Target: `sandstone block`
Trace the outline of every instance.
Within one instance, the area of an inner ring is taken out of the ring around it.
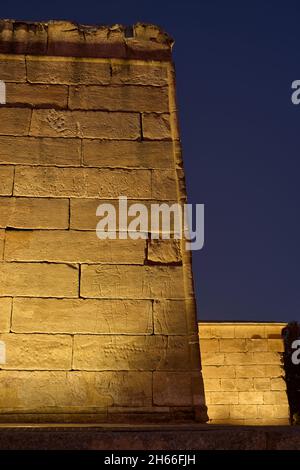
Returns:
[[[184,337],[169,337],[153,335],[151,336],[116,336],[106,335],[102,336],[90,335],[76,335],[74,338],[73,368],[77,370],[148,370],[189,369],[191,366],[190,361],[188,340]]]
[[[92,262],[127,264],[143,264],[145,256],[145,240],[117,239],[111,239],[101,240],[97,237],[96,232],[87,232],[51,230],[33,231],[7,231],[5,250],[5,259],[9,261],[40,261],[74,263],[82,262],[87,263]]]
[[[236,376],[240,378],[242,378],[267,377],[266,373],[266,369],[264,365],[237,365],[236,368]]]
[[[10,56],[12,55],[1,55],[0,60],[0,72],[1,80],[8,82],[26,82],[26,76],[25,57],[20,55]]]
[[[222,353],[213,351],[211,352],[202,352],[201,354],[201,358],[203,366],[212,365],[220,365],[224,364],[224,353]]]
[[[268,339],[267,342],[267,346],[269,351],[277,352],[279,353],[284,352],[284,343],[282,339]]]
[[[169,201],[178,199],[177,189],[176,176],[175,172],[171,170],[152,170],[152,198],[156,200],[165,200]]]
[[[281,378],[284,374],[284,370],[282,365],[278,363],[277,365],[271,365],[273,364],[268,365],[265,369],[265,376],[268,377],[274,378],[277,377]]]
[[[3,196],[10,196],[12,193],[14,177],[14,168],[11,166],[0,166],[0,195]]]
[[[34,85],[27,83],[7,83],[6,87],[7,99],[7,104],[18,105],[26,105],[32,107],[45,107],[66,108],[68,104],[68,87],[60,85]]]
[[[279,323],[275,324],[267,324],[265,327],[265,329],[266,337],[270,339],[282,339],[282,331],[286,324],[282,323]]]
[[[231,379],[223,378],[225,379],[221,379],[221,390],[230,391],[230,390],[239,391],[248,391],[253,389],[253,379],[251,378],[239,378]]]
[[[249,391],[251,392],[245,391],[242,391],[238,392],[238,403],[247,405],[254,404],[263,404],[264,402],[264,393],[266,393],[267,392],[257,391]]]
[[[260,364],[272,364],[276,365],[281,363],[281,354],[277,352],[254,352],[253,355],[253,363]]]
[[[267,391],[263,392],[263,403],[267,405],[286,405],[287,403],[287,396],[286,391],[283,391],[274,390],[270,391]]]
[[[0,261],[2,261],[4,256],[4,250],[5,234],[5,230],[0,230]]]
[[[86,110],[119,111],[148,112],[155,112],[159,113],[168,112],[169,106],[168,87],[128,86],[124,85],[122,86],[107,87],[95,86],[82,86],[70,87],[69,102],[69,108],[73,110],[83,109]]]
[[[187,334],[188,332],[192,332],[192,324],[189,329],[189,323],[187,315],[186,301],[178,300],[155,300],[153,303],[153,312],[154,330],[155,334],[177,335],[183,334]]]
[[[0,413],[9,412],[30,412],[34,413],[75,412],[94,412],[105,409],[109,406],[149,406],[152,402],[152,374],[148,372],[95,372],[23,371],[2,371],[0,373],[1,386],[0,393]]]
[[[230,365],[228,364],[236,365],[251,364],[254,362],[253,359],[253,353],[248,353],[244,352],[246,353],[226,353],[224,363]]]
[[[214,365],[210,366],[202,365],[202,374],[205,382],[206,377],[207,378],[235,378],[236,374],[235,368],[231,366],[222,365],[220,366]]]
[[[50,333],[55,334],[60,333],[77,334],[81,333],[85,334],[148,335],[153,333],[152,318],[152,305],[151,301],[134,300],[113,300],[103,299],[99,300],[81,299],[48,299],[26,298],[18,298],[13,300],[12,331],[16,333]],[[6,301],[10,319],[10,303]],[[1,310],[1,298],[0,300],[0,312]]]
[[[182,261],[181,248],[181,240],[170,239],[162,240],[153,240],[149,239],[147,247],[147,258],[148,262],[155,264],[166,264],[179,263]]]
[[[283,377],[282,378],[278,377],[276,378],[271,378],[270,381],[271,379],[270,389],[273,390],[286,390],[286,383]]]
[[[289,418],[289,408],[288,404],[284,404],[280,405],[273,404],[271,405],[258,405],[258,417],[267,420],[274,419],[278,419]]]
[[[63,168],[21,167],[17,167],[16,170],[14,192],[15,196],[65,197],[90,198],[117,198],[121,195],[126,195],[133,198],[151,198],[151,178],[150,171],[146,170],[118,170],[78,168]]]
[[[236,404],[234,405],[230,405],[230,418],[235,419],[246,419],[250,418],[254,419],[258,417],[258,413],[257,406],[259,405],[253,405],[249,404],[249,405]]]
[[[0,333],[5,333],[9,332],[10,328],[12,302],[11,298],[0,298]]]
[[[81,279],[81,296],[87,298],[138,298],[143,299],[152,298],[156,298],[183,299],[185,295],[183,288],[183,271],[181,267],[170,266],[166,267],[162,266],[130,266],[118,265],[114,266],[104,265],[83,265]]]
[[[268,349],[267,339],[246,339],[246,350],[250,352],[266,352]],[[244,340],[238,339],[238,341],[242,341]]]
[[[223,325],[216,323],[201,323],[200,321],[199,326],[199,330],[200,342],[202,338],[206,338],[210,339],[215,338],[234,338],[234,328],[236,328],[232,325],[228,325],[224,324]]]
[[[20,136],[27,135],[29,131],[30,122],[31,116],[31,110],[23,108],[12,108],[0,107],[0,120],[1,124],[0,131],[0,135],[13,135]]]
[[[69,224],[69,201],[65,199],[30,198],[0,197],[0,227],[7,228],[44,229],[67,229]]]
[[[238,392],[234,392],[232,391],[228,392],[224,391],[217,391],[213,392],[210,392],[205,396],[210,398],[211,405],[212,404],[216,405],[225,404],[237,404],[239,403],[238,398]]]
[[[255,325],[244,324],[240,325],[236,325],[235,328],[235,337],[237,338],[241,338],[256,339],[265,338],[265,327],[262,323],[262,325]]]
[[[114,63],[113,61],[112,66],[112,75],[111,82],[112,84],[131,85],[139,85],[162,86],[167,85],[168,81],[167,72],[167,66],[144,64],[122,63]]]
[[[70,200],[71,204],[70,215],[71,221],[70,223],[71,229],[82,230],[95,230],[95,228],[100,219],[100,217],[96,215],[96,210],[100,204],[111,204],[116,212],[116,216],[119,217],[119,200],[109,199],[92,199],[94,198],[84,199],[75,198]],[[128,200],[128,209],[133,204],[142,204],[146,207],[148,215],[148,231],[151,232],[151,204],[154,203],[156,204],[161,202],[156,201],[142,200],[133,199],[135,200]],[[132,221],[136,218],[136,213],[132,216],[128,215],[127,219],[129,228]],[[117,226],[115,231],[119,232],[119,227]],[[173,205],[172,200],[167,204]]]
[[[81,147],[79,139],[70,139],[66,138],[62,139],[46,138],[7,136],[0,136],[0,163],[31,165],[35,165],[76,166],[80,166],[81,158]]]
[[[223,352],[245,352],[246,350],[246,344],[245,340],[239,339],[232,339],[227,338],[225,339],[220,339],[219,341],[220,347],[220,351]]]
[[[205,353],[209,352],[213,353],[214,352],[219,352],[219,340],[217,339],[201,339],[200,344],[200,349],[201,353]]]
[[[124,168],[128,167],[141,168],[172,168],[174,164],[173,149],[172,143],[163,141],[159,142],[141,141],[122,141],[89,140],[87,139],[83,141],[83,157],[84,165],[96,167],[118,167],[122,166]]]
[[[30,129],[30,135],[38,137],[70,137],[93,138],[122,140],[137,140],[141,137],[139,114],[135,113],[110,112],[94,111],[57,111],[53,109],[41,109],[33,111]]]
[[[254,378],[254,386],[255,390],[261,390],[263,391],[270,390],[271,386],[270,378]]]
[[[11,333],[0,335],[0,340],[4,341],[6,346],[6,363],[0,367],[3,369],[20,370],[67,370],[71,369],[72,355],[72,337],[64,335],[18,335]]]
[[[170,116],[167,114],[162,114],[146,113],[148,114],[143,114],[142,118],[143,134],[144,139],[149,140],[171,140],[172,135],[171,137]]]
[[[153,402],[155,405],[166,406],[190,406],[193,404],[192,385],[192,375],[188,372],[173,372],[157,371],[153,373]]]
[[[2,263],[0,265],[0,296],[16,296],[59,297],[78,297],[78,270],[73,266],[58,264],[21,263]]]
[[[109,61],[101,61],[93,59],[87,60],[79,58],[70,58],[70,59],[54,57],[38,57],[30,56],[26,58],[27,66],[27,78],[30,83],[63,84],[73,85],[74,84],[95,84],[104,85],[110,83],[110,66]]]
[[[204,385],[204,389],[207,391],[217,391],[221,390],[221,384],[220,379],[212,378],[213,379],[207,378],[206,377]]]
[[[230,415],[230,405],[216,405],[210,404],[208,407],[208,415],[210,420],[219,420],[228,419]]]

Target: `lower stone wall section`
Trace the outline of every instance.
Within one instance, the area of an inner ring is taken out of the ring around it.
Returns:
[[[209,423],[217,424],[272,425],[284,425],[289,424],[289,408],[283,369],[281,360],[284,346],[280,331],[287,325],[283,323],[201,323],[199,325],[200,347],[206,404],[208,409]]]

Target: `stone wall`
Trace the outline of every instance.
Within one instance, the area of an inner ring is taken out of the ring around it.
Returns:
[[[157,241],[124,239],[100,240],[96,237],[96,209],[100,202],[108,201],[117,204],[117,198],[122,195],[133,201],[153,202],[186,201],[178,128],[173,65],[170,60],[172,40],[155,26],[136,25],[132,28],[115,27],[85,27],[63,22],[30,24],[3,20],[0,24],[0,79],[6,82],[7,104],[0,107],[0,337],[6,348],[6,362],[0,366],[0,421],[95,421],[202,419],[203,399],[190,257],[183,244],[173,241]]]
[[[209,422],[215,424],[247,424],[251,425],[270,424],[289,424],[289,408],[281,359],[284,348],[281,332],[286,325],[282,323],[199,323],[200,346],[206,403],[208,408]]]

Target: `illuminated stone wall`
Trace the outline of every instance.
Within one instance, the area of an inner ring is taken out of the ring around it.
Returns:
[[[248,425],[279,424],[289,424],[289,408],[281,359],[284,348],[281,331],[287,324],[275,323],[199,323],[200,345],[206,401],[208,409],[209,422],[215,424],[243,424]]]
[[[95,235],[97,205],[106,200],[114,203],[121,194],[135,201],[178,201],[183,203],[186,197],[177,122],[175,98],[174,71],[171,60],[171,39],[155,26],[113,27],[86,27],[63,22],[36,24],[2,21],[0,25],[0,79],[6,82],[7,104],[0,107],[0,338],[6,345],[6,362],[0,366],[0,421],[95,421],[203,419],[203,397],[199,359],[199,351],[190,258],[183,243],[140,240],[99,240]]]

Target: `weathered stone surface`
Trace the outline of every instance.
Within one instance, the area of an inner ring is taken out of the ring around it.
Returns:
[[[181,248],[181,240],[169,239],[164,240],[149,240],[147,248],[147,258],[148,262],[155,264],[166,264],[179,263],[182,261]]]
[[[206,378],[235,378],[236,371],[235,370],[232,366],[216,365],[211,365],[206,366],[206,365],[202,363],[202,372],[204,380],[204,383]]]
[[[14,195],[19,196],[64,197],[93,198],[97,197],[102,198],[117,198],[122,195],[126,195],[130,198],[151,198],[151,175],[149,170],[115,170],[87,168],[62,168],[22,167],[17,167],[15,176]]]
[[[267,391],[263,392],[263,403],[269,405],[280,405],[287,404],[287,396],[286,391],[282,390],[273,390],[271,391]]]
[[[39,261],[76,263],[80,262],[89,263],[102,262],[100,263],[137,264],[143,264],[145,257],[145,240],[139,240],[123,239],[125,240],[113,239],[101,240],[97,237],[96,232],[61,231],[57,230],[53,231],[36,231],[8,231],[6,235],[5,255],[5,259],[9,261]]]
[[[91,411],[95,412],[99,409],[114,405],[119,406],[146,406],[152,404],[152,372],[95,372],[23,371],[7,371],[1,370],[0,375],[1,386],[0,393],[0,415],[5,412],[15,412],[50,413],[59,412],[72,413]]]
[[[188,339],[181,336],[174,336],[170,337],[153,335],[149,336],[130,336],[104,335],[106,336],[75,335],[74,340],[73,369],[86,370],[155,370],[159,369],[164,370],[182,370],[191,368]]]
[[[143,137],[148,140],[171,140],[171,135],[170,118],[168,114],[163,114],[145,113],[142,117],[143,133]]]
[[[170,406],[174,405],[179,406],[191,406],[193,403],[192,396],[192,377],[190,373],[178,372],[165,372],[157,371],[153,373],[153,400],[155,405],[166,406]]]
[[[40,137],[70,137],[93,138],[120,140],[134,140],[139,139],[141,135],[139,114],[135,113],[95,111],[58,111],[54,109],[40,110],[34,109],[33,111],[30,129],[30,135]]]
[[[95,84],[104,85],[109,83],[110,79],[110,68],[109,61],[102,62],[95,60],[74,59],[43,57],[36,57],[32,56],[26,58],[27,66],[27,80],[32,83],[71,84]]]
[[[7,83],[6,88],[7,100],[7,104],[22,105],[26,105],[32,107],[45,107],[66,108],[68,104],[68,87],[61,85],[34,85],[26,83]]]
[[[69,225],[69,201],[65,199],[40,198],[4,197],[0,197],[0,228],[6,228],[8,227],[22,229],[20,228],[31,229],[67,229]]]
[[[62,139],[25,137],[7,136],[0,136],[0,163],[39,165],[72,166],[79,166],[81,159],[81,147],[79,139],[70,139],[66,138]]]
[[[76,334],[80,333],[99,334],[115,334],[148,335],[153,333],[152,318],[152,305],[151,301],[131,300],[115,300],[103,299],[99,300],[83,299],[51,299],[19,298],[13,300],[12,331],[16,333],[63,333]],[[10,317],[10,302],[6,299],[2,299],[5,300],[4,305],[9,311],[9,319]],[[0,313],[1,311],[1,298],[0,300]]]
[[[26,76],[25,57],[16,55],[15,56],[9,55],[4,55],[0,54],[0,76],[2,81],[9,82],[26,82]]]
[[[77,297],[78,293],[78,271],[76,267],[68,265],[56,264],[22,263],[0,263],[0,296],[27,296],[50,297]]]
[[[82,86],[70,87],[69,96],[69,108],[72,110],[84,109],[85,110],[120,111],[147,112],[158,112],[156,113],[168,112],[169,108],[168,87],[127,86],[123,86],[108,87],[94,86]]]
[[[11,370],[67,370],[71,369],[72,355],[72,337],[64,335],[28,335],[8,333],[0,335],[0,340],[5,342],[6,348],[6,363],[0,366],[2,369]]]
[[[117,218],[119,214],[119,200],[107,199],[71,199],[71,215],[70,228],[78,230],[94,230],[101,217],[96,216],[96,211],[99,205],[108,203],[112,205],[116,212]],[[133,204],[143,204],[147,208],[148,220],[148,231],[151,232],[151,205],[164,203],[162,201],[136,200],[128,200],[128,209]],[[136,218],[136,214],[127,217],[129,230],[132,221]],[[169,201],[166,203],[172,205],[175,201]],[[119,227],[117,225],[116,230],[118,231]]]
[[[211,392],[207,392],[205,396],[206,402],[208,404],[212,404],[216,405],[221,404],[238,404],[239,402],[239,396],[238,392],[234,392],[232,391],[228,392],[224,391],[215,391]]]
[[[173,147],[171,142],[150,142],[142,141],[138,142],[134,141],[112,141],[90,140],[83,140],[83,161],[85,166],[102,167],[114,167],[153,168],[172,168],[174,164]]]
[[[5,232],[4,230],[0,230],[0,260],[3,260],[4,252],[4,246],[5,236]]]
[[[137,85],[141,85],[162,86],[167,85],[168,81],[167,72],[167,67],[164,65],[138,64],[130,63],[131,62],[123,63],[116,63],[112,62],[112,75],[111,82],[112,84]]]
[[[187,316],[186,301],[159,300],[155,300],[153,304],[153,310],[154,330],[155,334],[165,334],[170,335],[175,334],[187,334],[189,327],[188,328],[189,322]]]
[[[152,195],[153,199],[164,200],[177,200],[178,198],[176,182],[176,176],[175,171],[169,170],[152,170]]]
[[[11,166],[0,166],[0,195],[2,196],[11,195],[12,193],[14,177],[14,168]]]
[[[142,299],[153,298],[174,298],[183,299],[185,295],[183,287],[183,274],[182,267],[144,266],[130,266],[118,265],[114,266],[104,265],[83,265],[82,268],[80,293],[82,297],[89,298],[138,298]]]
[[[10,328],[11,316],[12,303],[12,299],[10,298],[0,298],[0,333],[5,333],[9,332]]]
[[[0,120],[1,124],[0,131],[0,135],[15,135],[17,136],[28,135],[30,123],[31,115],[31,110],[23,108],[14,108],[0,107]]]

